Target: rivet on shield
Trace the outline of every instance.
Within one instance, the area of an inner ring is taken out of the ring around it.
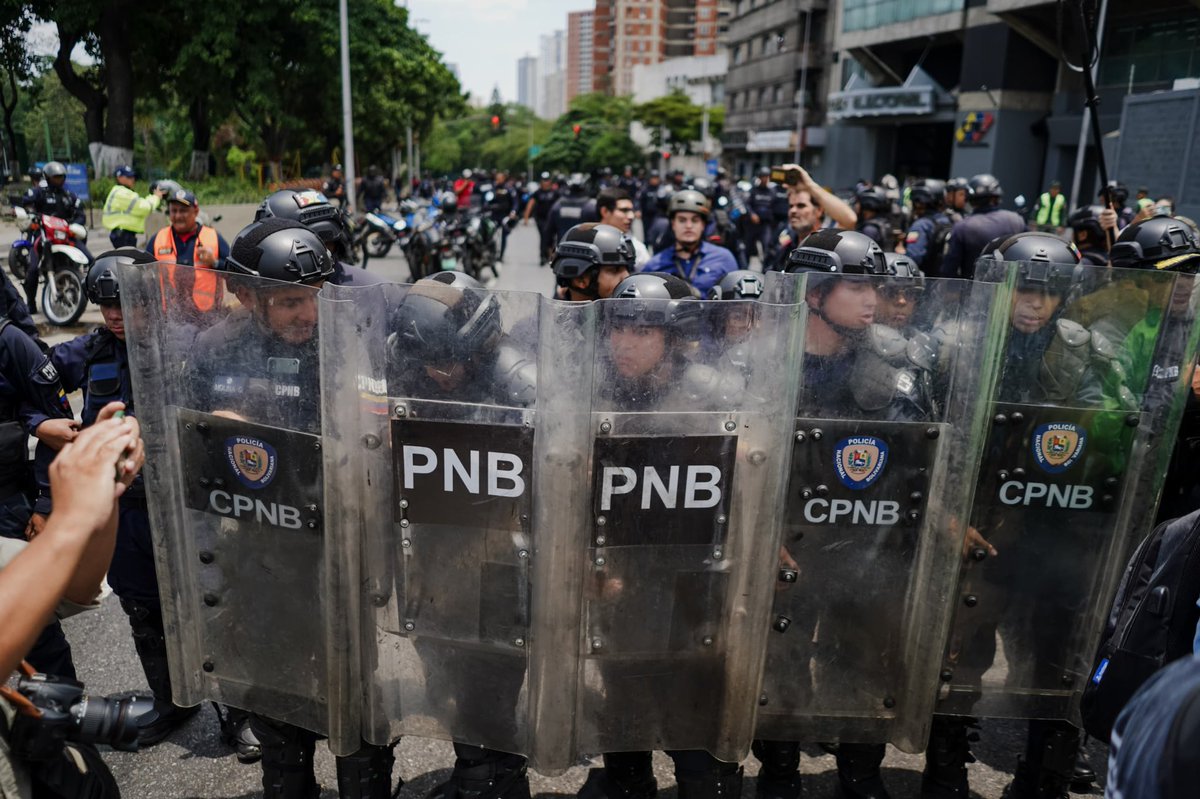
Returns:
[[[823,484],[819,484],[815,489],[817,494],[821,496],[826,496],[829,492],[829,487]]]
[[[723,550],[720,548],[714,548],[712,552],[712,556],[714,560],[719,560],[723,558]]]
[[[316,520],[309,520],[306,525],[309,530],[315,530],[320,526]]]
[[[729,420],[724,423],[724,429],[729,432],[733,432],[737,428],[736,422]]]
[[[211,481],[207,478],[201,477],[198,482],[200,486],[206,488],[211,485]]]
[[[997,474],[998,478],[1002,481],[1006,481],[1009,476],[1009,471],[1001,469]]]
[[[211,564],[214,560],[214,556],[212,552],[208,551],[200,551],[199,554],[199,559],[201,563],[206,564]]]
[[[702,640],[702,644],[707,647],[712,646],[714,642],[713,636],[705,636]]]
[[[185,429],[188,430],[192,430],[194,426],[190,423],[185,423]]]
[[[785,583],[795,583],[798,578],[798,574],[794,569],[782,568],[779,570],[778,581]]]
[[[747,461],[752,465],[758,466],[765,462],[767,457],[766,453],[762,450],[757,450],[757,449],[750,452],[747,457]]]
[[[607,520],[605,516],[598,516],[596,519],[596,526],[602,527],[606,525]]]
[[[764,692],[760,694],[760,696],[757,703],[761,706],[766,706],[769,702],[768,695]]]
[[[605,546],[607,540],[605,535],[597,535],[595,538],[595,546]]]
[[[920,510],[913,509],[909,510],[906,516],[909,522],[916,523],[920,518]]]
[[[1025,470],[1021,467],[1017,467],[1012,470],[1012,476],[1016,479],[1020,479],[1024,478],[1026,474]]]
[[[985,560],[988,556],[988,551],[982,547],[976,547],[972,549],[971,555],[974,560],[978,562]]]
[[[607,420],[600,422],[599,429],[601,433],[607,433],[611,432],[612,428],[612,423]]]
[[[995,415],[993,420],[995,425],[1000,426],[1005,425],[1008,420],[1005,414],[1000,413]]]
[[[1064,674],[1061,679],[1063,686],[1068,687],[1072,686],[1074,684],[1075,680],[1073,676],[1069,674]]]
[[[813,490],[808,487],[802,487],[799,492],[802,499],[811,499],[814,494]]]
[[[210,660],[205,660],[202,665],[202,669],[206,672],[213,672],[215,668],[214,663]]]
[[[220,478],[215,478],[212,482],[213,486],[217,488],[222,488],[226,485],[224,479]]]
[[[410,621],[404,623],[404,629],[411,632],[411,631],[415,630],[415,624]]]
[[[406,548],[406,549],[411,547],[411,540],[407,538],[401,540],[401,544],[402,548]]]
[[[1137,414],[1128,414],[1125,419],[1126,425],[1130,427],[1137,427],[1139,423],[1139,418]]]
[[[322,448],[322,442],[318,440],[313,442],[313,449],[319,452]]]
[[[942,682],[950,682],[953,678],[953,671],[949,669],[944,669],[946,670],[941,671],[939,676]]]
[[[319,507],[313,503],[305,505],[305,510],[310,513],[314,513],[314,514],[319,512]]]
[[[519,559],[526,559],[530,556],[528,550],[523,549],[519,550],[517,554]]]
[[[883,698],[883,703],[884,707],[890,709],[895,707],[896,703],[895,699],[890,696]]]
[[[407,414],[407,410],[404,406],[400,405],[396,405],[393,410],[394,415],[399,418],[404,418]]]
[[[513,644],[517,647],[524,647],[525,643],[524,639],[520,637],[514,639]]]
[[[968,607],[975,607],[978,603],[978,596],[971,594],[969,594],[964,597],[964,604]]]
[[[909,498],[913,502],[918,502],[922,501],[923,497],[923,493],[919,491],[912,491]]]
[[[373,434],[367,434],[363,436],[362,441],[364,448],[371,449],[377,449],[381,444],[381,438]]]
[[[795,441],[802,443],[807,440],[807,434],[803,431],[797,431],[795,434]]]
[[[815,441],[820,441],[823,437],[823,432],[820,428],[815,428],[810,431],[809,436]]]
[[[210,428],[209,424],[205,422],[200,422],[195,426],[199,433],[206,434],[209,432]]]
[[[925,434],[927,439],[933,440],[938,438],[940,435],[940,430],[935,427],[931,427],[927,429]]]
[[[590,643],[592,651],[598,651],[602,649],[603,643],[599,637],[595,637],[591,639]]]
[[[1101,498],[1101,503],[1105,505],[1110,505],[1114,500],[1113,495],[1108,494],[1104,494]]]
[[[409,506],[409,501],[406,499],[401,499],[399,502],[399,507],[402,509],[407,509]]]
[[[791,623],[791,618],[781,615],[779,615],[772,625],[773,629],[777,632],[782,633],[786,632]]]
[[[216,606],[219,602],[218,598],[215,594],[211,593],[206,593],[203,597],[203,601],[206,606],[212,607]]]
[[[727,520],[726,516],[722,515],[719,515],[716,520],[717,524],[722,525],[726,524]]]
[[[595,558],[594,564],[598,566],[602,566],[606,564],[606,560],[603,556]]]
[[[1114,477],[1109,477],[1104,480],[1104,486],[1108,488],[1116,488],[1119,484],[1118,478]]]
[[[1014,424],[1018,424],[1022,423],[1024,418],[1022,412],[1013,412],[1010,418]]]
[[[408,528],[410,525],[410,521],[407,519],[401,519],[399,523],[401,528]]]

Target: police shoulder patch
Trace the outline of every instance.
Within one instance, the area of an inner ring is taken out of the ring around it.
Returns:
[[[920,235],[918,231],[913,230],[908,232],[906,236],[906,243],[910,244],[914,243],[919,240]]]
[[[38,373],[43,380],[47,382],[55,382],[59,380],[59,375],[53,363],[47,358],[37,369]]]
[[[851,436],[839,441],[834,448],[834,465],[839,479],[846,487],[856,490],[866,489],[880,478],[883,472],[888,458],[889,447],[883,439],[872,436]]]
[[[1088,437],[1087,430],[1081,426],[1069,423],[1047,423],[1038,426],[1033,432],[1031,440],[1031,449],[1037,465],[1045,472],[1053,474],[1062,473],[1071,467],[1082,455],[1085,449]]]

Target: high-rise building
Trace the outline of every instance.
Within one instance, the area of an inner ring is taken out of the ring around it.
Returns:
[[[569,105],[575,96],[593,91],[594,49],[595,44],[594,27],[595,12],[591,10],[568,13],[567,40],[567,59],[565,104]]]
[[[517,61],[517,103],[536,112],[537,108],[538,59],[534,56],[526,55]]]
[[[716,55],[724,45],[732,8],[732,0],[597,0],[594,12],[593,29],[594,87],[599,91],[617,95],[630,93],[633,89],[632,71],[634,66],[657,63],[667,58]]]
[[[537,112],[542,118],[553,119],[565,112],[566,106],[566,33],[562,30],[558,30],[550,34],[541,36],[538,63]]]

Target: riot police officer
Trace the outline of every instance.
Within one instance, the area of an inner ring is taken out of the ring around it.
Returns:
[[[657,169],[651,169],[645,182],[637,196],[637,204],[638,212],[643,228],[643,240],[649,247],[651,243],[649,231],[661,212],[660,195],[662,187],[661,175]]]
[[[615,288],[635,270],[636,252],[631,237],[612,226],[596,223],[586,223],[571,228],[559,243],[552,266],[557,282],[556,297],[578,303],[611,297]]]
[[[281,189],[266,197],[255,213],[255,221],[273,217],[292,220],[307,227],[319,236],[333,258],[335,271],[328,280],[336,285],[375,285],[381,280],[364,269],[353,268],[349,263],[352,246],[350,227],[344,211],[333,206],[324,195],[314,191],[297,191],[289,189]]]
[[[1090,205],[1077,208],[1067,219],[1067,225],[1072,231],[1074,243],[1080,252],[1084,263],[1102,266],[1108,264],[1108,244],[1107,235],[1101,224],[1100,216],[1104,210],[1103,206]]]
[[[929,272],[930,276],[972,278],[976,261],[987,244],[997,238],[1004,238],[1026,230],[1026,223],[1017,213],[998,208],[1004,191],[997,179],[988,173],[972,176],[968,185],[969,200],[972,208],[971,214],[955,224],[951,231],[940,272],[936,274]]]
[[[244,306],[201,334],[194,343],[195,361],[186,365],[196,397],[194,407],[211,409],[237,418],[276,419],[281,427],[314,433],[321,427],[316,289],[335,274],[334,262],[319,235],[290,219],[269,218],[249,224],[234,240],[227,263],[230,288]],[[317,735],[298,727],[253,714],[249,725],[261,743],[264,793],[268,799],[313,799],[319,793],[312,766]],[[364,745],[356,754],[336,758],[340,796],[382,799],[392,796],[391,774],[394,762],[391,747]],[[237,279],[241,275],[272,280],[278,284]]]
[[[758,170],[756,183],[748,193],[746,204],[749,214],[744,218],[746,234],[745,238],[752,255],[758,254],[765,262],[770,248],[770,235],[778,221],[774,214],[776,192],[770,181],[770,168],[762,167]]]
[[[921,271],[932,274],[940,274],[941,264],[945,253],[946,243],[953,225],[949,216],[942,210],[947,189],[944,181],[927,179],[914,184],[909,190],[915,220],[905,236],[905,253]]]
[[[969,190],[969,181],[963,177],[954,177],[946,182],[945,203],[945,212],[952,222],[957,223],[967,214],[967,202]]]
[[[892,202],[885,189],[879,186],[862,187],[856,194],[856,211],[858,219],[856,230],[874,240],[883,251],[891,251],[895,246],[893,229],[889,220],[889,215],[892,209]]]
[[[520,199],[516,190],[509,180],[506,172],[499,170],[495,175],[491,200],[485,199],[487,211],[501,229],[501,239],[500,260],[503,261],[511,228],[515,222],[520,208]]]
[[[557,244],[571,227],[586,222],[593,222],[599,219],[595,215],[594,202],[587,194],[586,178],[582,174],[574,173],[566,180],[566,194],[557,200],[549,213],[546,224],[546,237],[552,247]],[[589,215],[589,204],[592,210]]]
[[[549,239],[547,222],[552,209],[559,198],[559,190],[554,186],[550,173],[545,171],[540,174],[538,188],[532,194],[525,207],[523,218],[527,224],[532,216],[539,232],[539,265],[544,266],[548,263],[549,255],[552,249],[552,243]]]
[[[20,204],[27,212],[61,218],[70,223],[85,224],[86,220],[82,203],[76,195],[65,186],[66,170],[61,162],[51,161],[43,166],[44,187],[35,182],[22,198]],[[40,264],[31,260],[24,282],[24,289],[28,308],[36,313],[36,296],[40,272]],[[76,240],[75,245],[86,256],[89,263],[94,260],[83,241]]]
[[[690,362],[686,355],[702,333],[702,312],[688,283],[672,274],[639,273],[626,278],[614,291],[615,300],[644,300],[611,306],[611,320],[599,354],[606,378],[599,384],[601,399],[623,410],[648,412],[665,407],[678,407],[683,396],[691,409],[716,409],[741,399],[743,382],[734,375],[720,375],[713,368]],[[593,768],[577,795],[581,799],[651,799],[657,790],[649,751],[604,753],[603,768]],[[741,795],[742,770],[737,763],[722,762],[701,750],[667,751],[674,762],[679,795],[683,799]],[[619,683],[646,669],[644,662],[607,661],[599,664],[601,682]],[[600,586],[597,590],[603,595],[608,587]]]
[[[876,318],[879,323],[905,334],[909,331],[918,310],[918,304],[924,295],[926,286],[923,272],[917,266],[913,260],[906,255],[895,253],[885,253],[888,279],[878,286],[878,303],[876,311]]]

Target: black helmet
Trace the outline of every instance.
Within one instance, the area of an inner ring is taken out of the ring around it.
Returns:
[[[57,161],[49,161],[44,165],[42,170],[44,177],[48,180],[52,178],[61,177],[65,178],[66,174],[66,170],[63,164]]]
[[[924,275],[915,262],[905,254],[886,251],[885,255],[888,283],[903,281],[918,281],[920,287],[924,288]]]
[[[765,287],[762,277],[758,273],[748,270],[736,270],[726,274],[721,281],[709,290],[708,299],[713,300],[738,299],[758,299],[763,295]]]
[[[485,287],[475,278],[463,272],[455,270],[448,270],[439,272],[425,279],[427,280],[434,281],[462,289],[484,290]]]
[[[702,306],[688,283],[675,275],[653,272],[643,272],[628,277],[615,288],[612,299],[621,301],[610,306],[614,323],[635,326],[662,327],[681,339],[693,339],[698,335]]]
[[[314,231],[338,257],[345,257],[351,250],[351,235],[344,214],[332,205],[322,193],[314,190],[300,190],[282,189],[268,196],[256,210],[255,221],[273,217],[293,220]]]
[[[887,266],[883,251],[872,238],[856,231],[826,229],[811,233],[789,254],[786,271],[790,273],[816,272],[830,274],[880,275],[887,274]]]
[[[1126,185],[1116,180],[1110,180],[1107,185],[1107,191],[1114,205],[1119,209],[1124,207],[1128,200],[1129,195],[1129,191]],[[1106,191],[1103,187],[1097,194],[1098,198],[1104,200]]]
[[[135,247],[125,247],[106,252],[99,256],[87,273],[85,284],[87,299],[97,305],[113,303],[120,304],[120,289],[118,275],[118,266],[122,264],[155,264],[156,260],[153,255]]]
[[[964,177],[955,177],[946,182],[946,191],[969,190],[969,181]]]
[[[973,176],[967,183],[968,197],[972,203],[982,202],[1003,196],[1003,190],[998,180],[991,174],[984,173]]]
[[[582,173],[573,173],[566,178],[565,185],[570,193],[583,193],[586,187],[587,179]]]
[[[607,265],[624,267],[630,271],[635,268],[636,251],[631,238],[614,226],[597,223],[585,223],[570,228],[556,247],[552,268],[557,277],[568,280],[582,275],[592,269]]]
[[[1073,284],[1081,257],[1075,245],[1049,233],[1039,232],[1023,232],[1001,239],[992,240],[984,249],[982,257],[989,257],[998,262],[1020,262],[1017,289],[1040,289],[1050,294],[1065,294]]]
[[[443,273],[416,282],[405,296],[395,315],[395,330],[388,340],[393,357],[431,364],[466,361],[492,349],[500,338],[502,330],[500,307],[496,298],[480,288],[478,282],[463,274]]]
[[[694,189],[685,189],[671,195],[667,205],[667,211],[668,217],[672,217],[679,212],[693,212],[707,220],[710,214],[710,208],[708,200],[703,193]]]
[[[875,186],[860,189],[856,193],[856,200],[863,209],[872,210],[878,212],[890,210],[891,206],[891,202],[884,188]]]
[[[39,182],[44,176],[42,168],[35,165],[29,168],[28,175],[34,183]]]
[[[1154,216],[1131,225],[1122,231],[1109,255],[1112,267],[1150,269],[1181,272],[1193,274],[1200,270],[1200,241],[1194,228],[1171,216]]]
[[[921,203],[928,209],[934,209],[942,207],[945,201],[945,194],[948,187],[946,182],[934,179],[926,179],[913,184],[910,189],[910,200],[914,203]]]
[[[756,177],[769,177],[771,173],[771,169],[765,166],[761,166],[756,171]]]
[[[323,281],[334,274],[334,262],[324,244],[315,232],[293,220],[274,217],[251,223],[239,233],[232,243],[229,255],[226,259],[226,269],[231,272],[299,284],[313,284]]]
[[[184,191],[183,186],[174,180],[166,179],[161,179],[151,184],[151,191],[158,190],[163,192],[166,197],[173,197],[177,192]]]
[[[1079,208],[1070,214],[1066,225],[1076,231],[1086,230],[1095,237],[1103,237],[1103,229],[1100,223],[1100,215],[1105,207],[1098,205],[1087,205]]]

